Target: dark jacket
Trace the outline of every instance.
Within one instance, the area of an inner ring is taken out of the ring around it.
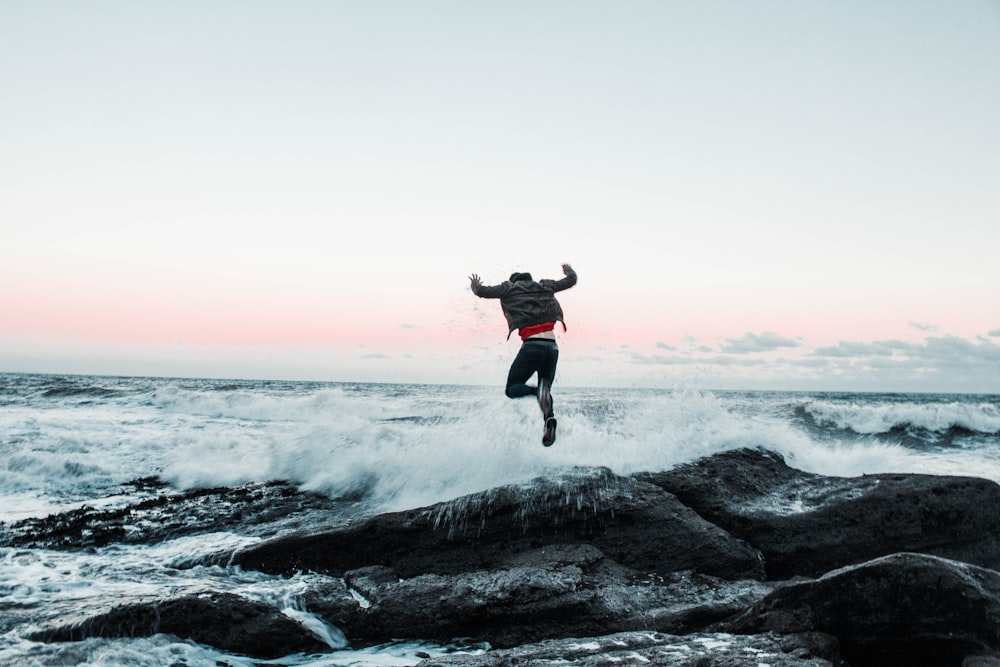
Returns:
[[[561,322],[565,328],[562,308],[553,293],[568,289],[577,283],[577,273],[569,268],[565,277],[559,280],[543,279],[537,282],[530,279],[520,279],[513,282],[509,280],[495,286],[473,285],[472,290],[478,296],[484,298],[499,298],[502,310],[509,326],[508,339],[511,332],[522,327],[549,322]]]

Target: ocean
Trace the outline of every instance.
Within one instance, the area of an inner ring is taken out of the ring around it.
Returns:
[[[411,385],[0,374],[0,531],[21,521],[76,509],[123,507],[155,494],[277,480],[345,502],[346,512],[360,515],[418,507],[501,485],[562,473],[574,467],[605,466],[621,474],[663,470],[710,454],[740,447],[763,447],[780,453],[794,467],[835,477],[897,472],[979,476],[1000,482],[1000,395],[755,392],[714,391],[690,385],[664,390],[553,387],[560,434],[553,448],[541,447],[541,414],[532,399],[509,401],[498,386]],[[0,546],[0,665],[312,665],[412,665],[428,655],[480,648],[412,641],[361,649],[349,648],[340,632],[309,612],[301,600],[312,574],[278,577],[217,565],[194,565],[200,557],[246,546],[262,539],[254,534],[219,531],[187,535],[152,545],[115,544],[73,551]],[[246,658],[164,636],[135,639],[94,639],[68,644],[42,644],[26,639],[31,630],[130,601],[154,600],[205,589],[234,592],[272,604],[308,625],[331,648],[327,654],[287,656],[273,661]],[[153,477],[161,484],[129,484]]]

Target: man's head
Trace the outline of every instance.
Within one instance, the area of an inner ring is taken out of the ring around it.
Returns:
[[[509,278],[510,282],[527,281],[531,281],[532,277],[530,273],[524,272],[523,273],[517,272],[513,272]]]

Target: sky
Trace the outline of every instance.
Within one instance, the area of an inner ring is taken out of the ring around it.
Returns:
[[[515,270],[558,279],[566,261],[579,273],[579,285],[559,295],[567,318],[557,382],[578,386],[1000,393],[1000,2],[735,0],[519,1],[0,0],[0,371],[501,385],[519,343],[509,340],[498,303],[471,295],[468,275],[498,284]]]

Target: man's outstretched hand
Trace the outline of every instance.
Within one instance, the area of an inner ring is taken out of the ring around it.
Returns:
[[[568,275],[573,270],[570,264],[567,263],[563,263],[565,264],[562,264],[562,268],[564,275]]]
[[[478,274],[473,273],[469,277],[471,285],[474,288],[481,285],[481,280]]]

